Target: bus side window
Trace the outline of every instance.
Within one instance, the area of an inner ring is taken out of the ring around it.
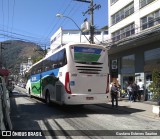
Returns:
[[[45,71],[48,71],[49,69],[49,67],[45,67]]]
[[[41,68],[40,70],[39,68],[37,73],[41,73]]]

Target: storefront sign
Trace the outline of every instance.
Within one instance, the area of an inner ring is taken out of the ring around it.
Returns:
[[[112,60],[112,69],[117,69],[117,60]]]
[[[111,59],[111,64],[110,68],[111,72],[111,77],[114,78],[118,78],[118,60],[116,59],[112,60]]]

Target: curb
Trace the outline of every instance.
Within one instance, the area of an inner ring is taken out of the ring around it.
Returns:
[[[137,102],[147,104],[154,105],[158,105],[157,102],[151,101],[135,101]],[[128,98],[122,98],[118,101],[128,101]]]
[[[153,116],[152,116],[140,113],[132,113],[131,112],[131,111],[121,108],[122,106],[117,107],[119,108],[113,108],[106,105],[105,107],[103,104],[98,104],[95,106],[98,106],[111,109],[125,112],[131,113],[130,115],[139,116],[141,116],[153,119],[158,120],[160,120],[160,117],[155,116],[157,115]],[[134,109],[132,106],[131,109]],[[143,110],[142,108],[141,110]],[[124,104],[124,106],[125,106],[125,105]],[[129,108],[129,107],[128,106],[128,108]]]

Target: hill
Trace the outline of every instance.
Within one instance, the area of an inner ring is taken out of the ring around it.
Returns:
[[[20,67],[20,63],[27,62],[28,58],[31,58],[33,62],[34,62],[42,58],[42,54],[40,54],[40,52],[34,50],[42,50],[42,48],[34,43],[30,42],[27,42],[15,40],[13,40],[9,41],[1,42],[4,49],[2,49],[2,59],[3,65],[4,65],[14,74],[18,74],[19,72]]]

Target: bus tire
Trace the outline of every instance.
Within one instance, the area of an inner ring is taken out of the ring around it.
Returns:
[[[50,95],[48,90],[47,89],[45,96],[45,101],[47,105],[50,105],[51,101],[50,103]]]

